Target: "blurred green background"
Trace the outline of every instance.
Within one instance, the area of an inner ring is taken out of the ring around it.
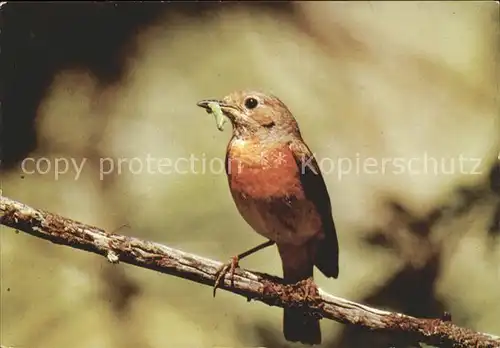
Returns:
[[[10,105],[4,104],[3,143],[5,162],[0,176],[4,196],[112,231],[128,223],[120,232],[223,261],[263,241],[236,213],[223,171],[195,172],[185,165],[168,174],[131,171],[127,162],[118,171],[118,158],[181,158],[223,159],[231,127],[220,134],[212,117],[196,106],[197,100],[222,97],[235,89],[257,89],[277,95],[289,106],[299,123],[302,134],[319,159],[355,159],[414,158],[432,157],[444,162],[445,170],[415,173],[376,169],[377,173],[353,171],[342,176],[323,161],[341,248],[339,280],[327,280],[316,270],[316,282],[324,290],[349,299],[418,316],[437,317],[447,310],[455,323],[500,336],[500,243],[498,237],[498,155],[500,148],[498,82],[499,78],[499,25],[498,2],[326,2],[246,3],[109,4],[7,4],[3,10],[5,35],[12,40],[2,45],[11,65],[4,63]],[[221,291],[214,300],[209,287],[124,264],[109,265],[103,257],[46,242],[1,226],[0,344],[22,348],[89,347],[288,347],[281,333],[282,311]],[[368,333],[323,319],[323,347],[385,347],[396,344],[391,338]],[[27,174],[20,166],[26,157],[86,161],[78,179],[74,170],[55,178],[53,166],[46,174]],[[242,267],[282,276],[279,256],[273,246],[241,262]],[[114,159],[115,169],[100,180],[100,162],[104,158]],[[461,172],[458,168],[459,156],[470,159]]]

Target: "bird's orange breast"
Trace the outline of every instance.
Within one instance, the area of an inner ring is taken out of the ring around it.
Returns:
[[[275,146],[268,144],[263,145],[256,142],[248,141],[240,141],[236,140],[231,142],[228,147],[228,165],[227,169],[228,175],[229,185],[233,193],[238,192],[244,197],[251,197],[255,199],[266,198],[292,197],[299,200],[305,198],[300,181],[300,169],[289,147],[285,145]]]
[[[265,237],[274,241],[279,244],[285,244],[302,245],[315,236],[321,235],[322,231],[321,219],[313,203],[306,198],[300,178],[300,169],[290,148],[286,145],[265,144],[249,141],[232,141],[228,148],[228,167],[227,167],[230,190],[238,210],[247,223],[257,232]]]

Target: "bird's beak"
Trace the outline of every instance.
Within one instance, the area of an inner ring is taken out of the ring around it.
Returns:
[[[212,99],[208,99],[206,100],[202,100],[197,103],[197,106],[204,108],[207,112],[208,113],[212,113],[212,111],[209,105],[211,103],[217,103],[224,114],[226,116],[230,119],[232,120],[235,118],[233,114],[236,108],[230,104],[224,102],[220,100]]]
[[[209,99],[207,100],[203,100],[198,102],[197,105],[198,106],[203,108],[206,109],[207,112],[211,113],[212,111],[209,106],[209,103],[216,103],[220,105],[223,104],[221,101],[213,99]]]
[[[231,121],[235,120],[234,119],[231,114],[231,113],[227,111],[233,108],[222,101],[211,99],[207,100],[203,100],[198,102],[196,105],[205,109],[207,113],[214,115],[217,127],[221,131],[223,131],[223,127],[227,117]]]
[[[230,109],[234,109],[234,107],[220,100],[212,99],[208,99],[206,100],[198,101],[197,106],[204,108],[209,112],[211,111],[209,105],[209,103],[216,103],[220,106],[223,111]]]

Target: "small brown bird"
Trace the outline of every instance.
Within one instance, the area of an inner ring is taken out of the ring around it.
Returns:
[[[297,122],[285,104],[276,97],[253,91],[241,91],[232,93],[221,100],[205,100],[198,102],[199,106],[211,111],[210,105],[217,103],[224,115],[232,122],[233,134],[227,148],[226,161],[226,170],[230,190],[239,213],[254,230],[270,240],[234,258],[230,268],[233,273],[239,259],[276,242],[282,262],[285,282],[292,284],[305,280],[312,281],[314,265],[327,277],[337,278],[339,271],[338,261],[339,255],[338,241],[331,211],[331,205],[327,189],[318,165],[312,153],[302,138]],[[318,319],[311,316],[296,308],[286,308],[284,312],[283,330],[285,338],[289,341],[307,344],[321,344],[321,333]],[[220,274],[222,277],[229,267],[225,267]]]

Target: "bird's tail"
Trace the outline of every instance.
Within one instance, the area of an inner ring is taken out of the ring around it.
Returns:
[[[283,331],[285,339],[292,342],[300,342],[304,344],[312,345],[321,343],[321,333],[319,320],[309,315],[299,308],[284,308]],[[303,280],[312,279],[314,263],[313,256],[314,254],[312,250],[306,246],[278,245],[279,250],[283,265],[284,280],[291,285]]]
[[[315,258],[315,265],[326,277],[331,278],[337,278],[339,274],[339,247],[335,227],[332,220],[330,216],[330,220],[328,223],[324,224],[325,228],[325,238],[317,243],[317,248]]]
[[[299,309],[293,308],[287,308],[284,310],[283,329],[285,339],[292,342],[300,342],[304,344],[312,345],[321,343],[321,333],[319,320],[309,316]]]

